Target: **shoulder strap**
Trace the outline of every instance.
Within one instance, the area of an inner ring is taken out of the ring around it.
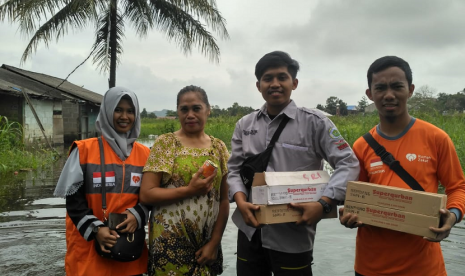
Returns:
[[[106,204],[106,187],[105,170],[104,151],[103,143],[101,137],[98,137],[99,147],[100,152],[101,168],[101,183],[102,203],[102,210],[104,210],[104,214],[105,216]]]
[[[390,167],[390,169],[394,171],[404,182],[410,186],[413,190],[424,191],[424,190],[420,184],[402,167],[399,161],[395,159],[391,153],[387,152],[385,148],[376,141],[368,131],[367,133],[362,136],[365,140],[373,149],[376,154],[381,157],[382,161]]]
[[[284,118],[281,121],[270,142],[267,148],[273,147],[275,143],[279,137],[285,126],[288,123],[289,119],[290,118],[283,114]]]

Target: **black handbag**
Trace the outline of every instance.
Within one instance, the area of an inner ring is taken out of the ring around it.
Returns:
[[[100,256],[106,258],[121,262],[128,262],[136,260],[142,255],[144,245],[145,237],[145,231],[144,227],[139,228],[133,233],[118,233],[120,237],[117,239],[117,243],[111,248],[105,248],[111,251],[108,253],[102,251],[99,243],[95,240],[94,244],[97,252]]]
[[[284,117],[280,123],[271,140],[265,151],[262,152],[249,157],[245,159],[240,169],[240,175],[243,183],[249,190],[253,182],[254,174],[257,172],[262,172],[266,171],[267,166],[269,162],[275,142],[276,142],[285,126],[289,120],[289,117],[283,115]]]
[[[144,227],[141,227],[133,233],[118,233],[120,237],[117,240],[116,244],[111,248],[107,248],[111,253],[103,252],[98,241],[94,240],[95,249],[99,255],[105,258],[112,259],[116,261],[124,262],[128,262],[133,261],[139,258],[142,254],[146,235]],[[101,167],[101,176],[102,180],[101,184],[102,200],[102,210],[106,211],[105,171],[105,167],[103,145],[101,138],[102,137],[98,137],[100,151]],[[108,220],[103,223],[108,227]]]

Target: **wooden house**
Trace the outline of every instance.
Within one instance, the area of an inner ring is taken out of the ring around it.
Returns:
[[[23,139],[26,144],[37,143],[68,144],[75,140],[83,139],[96,136],[95,123],[103,97],[102,95],[55,77],[21,69],[3,64],[0,68],[0,115],[7,117],[9,121],[19,122],[23,127]]]

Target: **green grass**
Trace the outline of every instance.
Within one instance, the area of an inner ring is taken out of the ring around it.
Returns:
[[[0,115],[0,174],[4,174],[9,172],[16,171],[23,169],[32,169],[34,170],[38,168],[51,163],[55,158],[55,153],[49,150],[46,150],[40,147],[36,148],[32,147],[27,148],[23,143],[23,128],[18,122],[9,122],[7,117]]]
[[[210,135],[222,140],[230,151],[230,143],[236,122],[241,118],[232,116],[233,117],[221,117],[209,118],[205,127],[205,132]],[[164,119],[143,118],[141,121],[141,130],[140,139],[147,139],[149,134],[160,135],[166,133],[173,132],[180,129],[180,124],[178,120]]]
[[[436,113],[433,114],[429,113],[420,113],[412,112],[411,115],[416,118],[426,121],[440,128],[446,132],[454,143],[459,159],[463,169],[465,166],[465,133],[463,130],[463,126],[465,126],[465,114],[443,115]],[[377,113],[366,115],[359,115],[340,117],[333,116],[331,119],[338,128],[340,132],[350,145],[353,145],[356,139],[368,131],[379,122],[378,116]]]
[[[162,119],[146,118],[142,118],[141,123],[141,132],[139,137],[142,139],[147,139],[149,135],[153,134],[154,135],[160,135],[166,133],[175,131],[180,128],[180,124],[178,120]]]
[[[451,138],[455,145],[456,149],[462,168],[465,168],[465,132],[462,127],[465,126],[465,114],[443,115],[436,113],[420,113],[412,112],[411,115],[415,117],[431,123],[445,131]],[[351,145],[360,137],[376,125],[380,121],[376,112],[369,114],[361,114],[345,116],[334,116],[330,117],[348,143]],[[230,141],[237,121],[240,117],[218,117],[214,118],[209,118],[204,132],[224,141],[230,151]],[[150,134],[158,135],[174,131],[180,128],[180,124],[177,120],[159,119],[150,119],[146,118],[142,119],[141,138],[145,139]]]
[[[363,115],[361,114],[356,115],[342,116],[335,116],[329,117],[337,127],[339,131],[346,141],[352,146],[357,139],[367,132],[372,128],[379,122],[379,118],[377,114],[369,114]]]

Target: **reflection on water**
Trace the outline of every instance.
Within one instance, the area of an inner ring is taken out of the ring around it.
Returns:
[[[0,213],[11,211],[29,210],[32,208],[30,204],[35,200],[50,197],[53,193],[57,181],[59,177],[66,158],[67,157],[62,157],[46,168],[35,171],[21,171],[16,175],[13,173],[6,175],[2,175],[0,178]],[[65,147],[55,149],[63,155],[64,155]],[[0,215],[0,222],[4,222],[6,217]]]
[[[4,176],[0,180],[0,275],[4,276],[31,275],[64,275],[64,256],[66,251],[65,238],[65,203],[64,199],[52,197],[56,182],[60,174],[65,158],[63,158],[49,168],[36,172],[22,172],[18,175]],[[351,230],[343,228],[336,219],[329,219],[319,222],[314,252],[314,275],[354,275],[353,268],[355,237],[356,230]],[[449,276],[456,276],[463,275],[465,270],[465,223],[462,222],[454,228],[450,237],[442,243],[443,252]],[[231,276],[235,275],[237,229],[229,219],[222,242],[224,253],[225,276]],[[141,141],[148,146],[153,145],[153,140]],[[235,205],[231,204],[230,215],[234,211]]]

